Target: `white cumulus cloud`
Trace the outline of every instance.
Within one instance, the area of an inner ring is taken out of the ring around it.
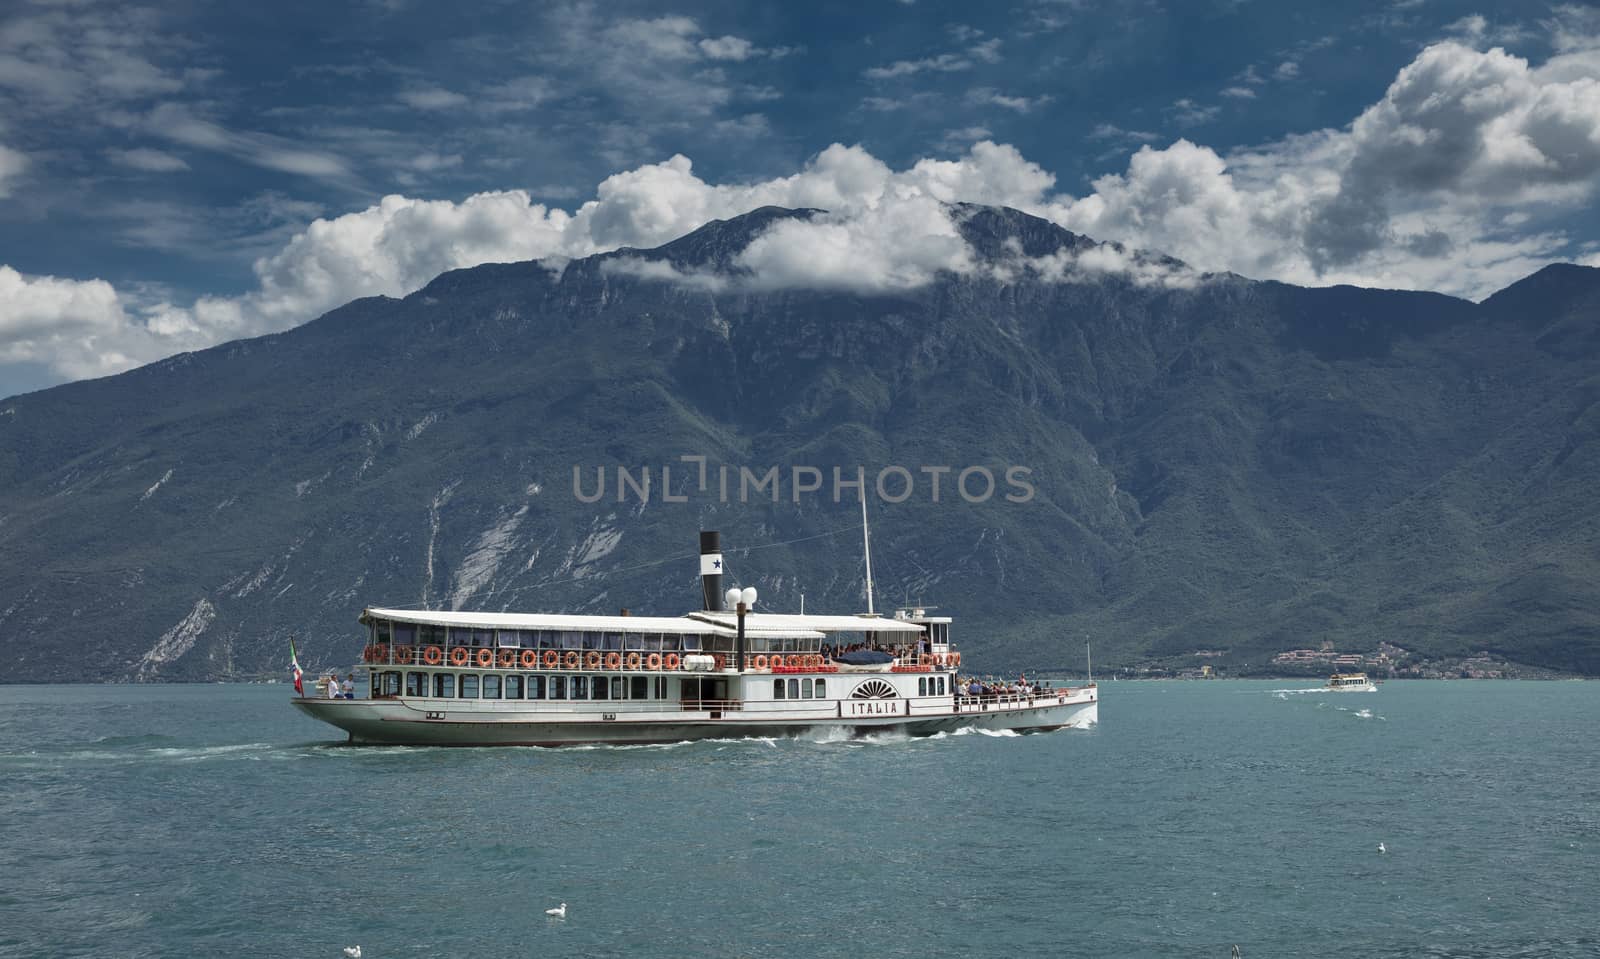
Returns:
[[[1571,38],[1539,67],[1497,49],[1482,51],[1451,41],[1428,46],[1352,124],[1225,153],[1184,138],[1161,148],[1144,142],[1120,172],[1102,176],[1084,196],[1058,191],[1055,176],[1011,146],[981,139],[953,159],[924,158],[898,171],[859,146],[830,145],[793,174],[745,183],[709,183],[681,155],[607,176],[588,201],[569,211],[535,202],[525,190],[492,191],[455,201],[389,196],[363,210],[319,219],[255,264],[255,287],[238,296],[207,296],[188,304],[153,302],[116,291],[106,282],[0,273],[0,359],[47,362],[68,377],[113,371],[180,350],[292,327],[358,296],[409,294],[443,271],[496,261],[561,260],[626,247],[650,249],[705,224],[769,205],[827,211],[805,219],[779,219],[733,258],[731,277],[687,272],[637,256],[615,258],[604,268],[612,275],[674,283],[708,294],[734,285],[767,288],[801,286],[877,292],[913,289],[939,276],[985,270],[961,238],[950,204],[958,201],[1015,207],[1113,245],[1067,255],[1004,262],[995,273],[1080,283],[1113,273],[1143,284],[1190,286],[1200,271],[1223,271],[1306,284],[1350,283],[1484,295],[1559,257],[1593,257],[1593,246],[1577,248],[1556,224],[1591,203],[1600,184],[1600,54]],[[671,17],[629,23],[627,40],[660,59],[708,57],[694,22]],[[285,148],[285,144],[220,129],[187,113],[167,112],[167,137],[195,148],[241,153]],[[1090,138],[1131,148],[1150,135],[1104,126]],[[22,162],[0,147],[0,190]],[[436,168],[455,163],[454,155],[418,161]],[[1172,254],[1193,270],[1135,250]]]

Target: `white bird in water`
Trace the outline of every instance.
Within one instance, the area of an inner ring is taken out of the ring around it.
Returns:
[[[343,954],[350,959],[361,959],[362,953],[360,945],[348,946],[343,948]]]
[[[1378,845],[1378,851],[1382,854],[1386,854],[1387,850],[1386,846],[1382,841]]]
[[[565,919],[567,910],[567,904],[563,901],[558,907],[545,910],[545,914],[549,916],[561,919]]]

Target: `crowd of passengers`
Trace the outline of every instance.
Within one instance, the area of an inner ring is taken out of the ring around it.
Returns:
[[[838,656],[857,651],[874,651],[886,653],[900,660],[908,659],[914,656],[925,655],[932,650],[925,636],[915,644],[904,644],[888,646],[865,642],[852,643],[835,647],[826,643],[821,646],[820,651],[824,658],[831,662]]]
[[[988,699],[1024,699],[1034,697],[1039,691],[1040,687],[1029,682],[1024,674],[1015,681],[986,682],[974,677],[958,678],[956,690],[958,696]]]

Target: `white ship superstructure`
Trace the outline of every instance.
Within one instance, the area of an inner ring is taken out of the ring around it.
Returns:
[[[962,655],[950,641],[951,620],[911,606],[892,615],[795,615],[754,612],[755,590],[722,592],[718,534],[701,534],[704,609],[677,617],[564,615],[367,608],[359,619],[368,632],[362,658],[369,679],[360,699],[295,698],[294,705],[311,716],[345,730],[355,744],[562,745],[585,743],[647,743],[744,736],[799,735],[814,727],[843,727],[856,733],[898,729],[919,736],[968,727],[1033,731],[1093,725],[1098,719],[1095,685],[1050,688],[1013,684],[962,687]]]

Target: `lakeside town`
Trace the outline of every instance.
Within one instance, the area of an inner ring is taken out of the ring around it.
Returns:
[[[1375,679],[1557,679],[1576,678],[1574,674],[1513,662],[1485,650],[1458,657],[1428,657],[1386,641],[1380,641],[1375,650],[1363,652],[1341,650],[1331,641],[1322,641],[1314,647],[1298,648],[1278,653],[1262,664],[1228,662],[1228,650],[1200,649],[1182,656],[1108,669],[1107,676],[1122,679],[1205,679],[1226,678],[1275,679],[1322,679],[1333,673],[1363,672]]]

